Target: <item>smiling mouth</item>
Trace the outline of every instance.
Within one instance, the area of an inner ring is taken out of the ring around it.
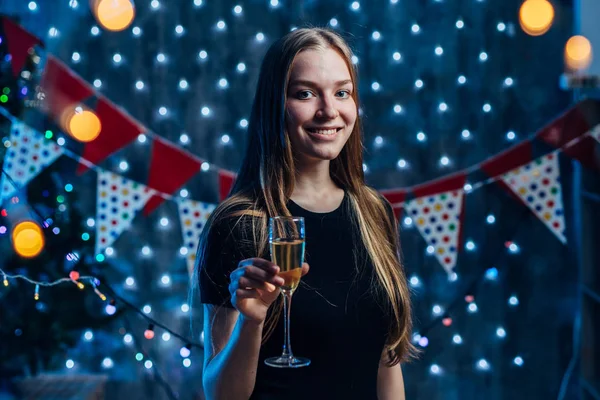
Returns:
[[[325,136],[333,136],[343,128],[333,128],[329,129],[315,128],[305,128],[306,131],[312,134],[320,135]]]

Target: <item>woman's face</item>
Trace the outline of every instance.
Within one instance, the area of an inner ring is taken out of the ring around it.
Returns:
[[[286,127],[295,156],[301,161],[332,160],[338,156],[350,136],[357,118],[357,111],[355,102],[352,95],[354,89],[349,70],[342,56],[333,49],[328,48],[324,50],[311,49],[302,51],[296,56],[292,65],[288,86],[286,105]]]

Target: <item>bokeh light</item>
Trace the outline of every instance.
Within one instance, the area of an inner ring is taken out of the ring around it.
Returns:
[[[519,19],[520,25],[524,32],[532,36],[539,36],[545,34],[550,28],[554,19],[554,9],[551,3],[547,0],[526,0],[521,6],[519,12]]]
[[[93,5],[94,13],[99,23],[106,29],[112,31],[121,31],[127,28],[133,21],[135,14],[135,8],[133,2],[129,0],[96,0]]]
[[[67,125],[69,133],[77,140],[83,142],[88,142],[92,141],[98,137],[101,131],[101,123],[96,114],[88,110],[84,110],[80,112],[76,111],[69,116]]]
[[[564,57],[566,66],[572,70],[579,70],[586,69],[592,63],[592,46],[589,40],[583,36],[578,35],[570,38],[565,45]]]
[[[15,226],[12,233],[13,246],[15,251],[22,257],[29,258],[35,257],[43,250],[45,242],[43,233],[39,225],[31,221],[23,221]]]

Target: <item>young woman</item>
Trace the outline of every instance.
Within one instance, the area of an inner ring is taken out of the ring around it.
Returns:
[[[401,262],[397,225],[389,202],[364,183],[361,131],[358,115],[357,79],[349,47],[338,34],[325,28],[296,29],[273,44],[267,52],[262,65],[248,129],[249,141],[245,157],[229,197],[218,206],[205,225],[198,248],[194,282],[198,282],[204,310],[205,355],[203,381],[206,399],[245,399],[319,399],[404,400],[404,385],[400,363],[409,359],[416,351],[410,342],[411,330],[410,296]],[[313,362],[304,368],[280,369],[264,365],[265,358],[280,355],[284,337],[280,290],[284,280],[277,275],[278,267],[269,261],[268,224],[269,216],[304,216],[306,236],[306,251],[302,282],[295,292],[291,309],[291,342],[295,355],[309,358]]]

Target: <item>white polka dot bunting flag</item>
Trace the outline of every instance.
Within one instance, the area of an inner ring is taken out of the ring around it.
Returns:
[[[179,198],[177,201],[178,205],[182,231],[183,239],[183,248],[186,256],[188,271],[192,275],[196,253],[196,249],[199,237],[209,216],[217,206],[213,204]]]
[[[409,201],[405,206],[406,211],[425,240],[446,272],[450,274],[455,266],[457,259],[461,221],[461,216],[464,194],[464,190],[460,189],[428,196],[420,197],[416,199]]]
[[[561,192],[562,192],[557,154],[551,153],[531,162],[521,167],[515,169],[504,175],[502,179],[510,188],[535,214],[557,237],[562,243],[566,243],[564,211]]]
[[[107,171],[99,171],[97,178],[97,207],[96,230],[96,252],[100,253],[113,243],[121,234],[125,230],[129,228],[136,214],[156,192],[146,186]]]
[[[60,156],[63,154],[63,149],[54,142],[46,139],[43,135],[30,127],[20,122],[14,122],[11,127],[10,144],[3,162],[3,168],[5,171],[20,188],[25,186],[44,169],[51,164]],[[18,189],[13,186],[3,172],[0,184],[0,204],[5,199],[16,194]]]

